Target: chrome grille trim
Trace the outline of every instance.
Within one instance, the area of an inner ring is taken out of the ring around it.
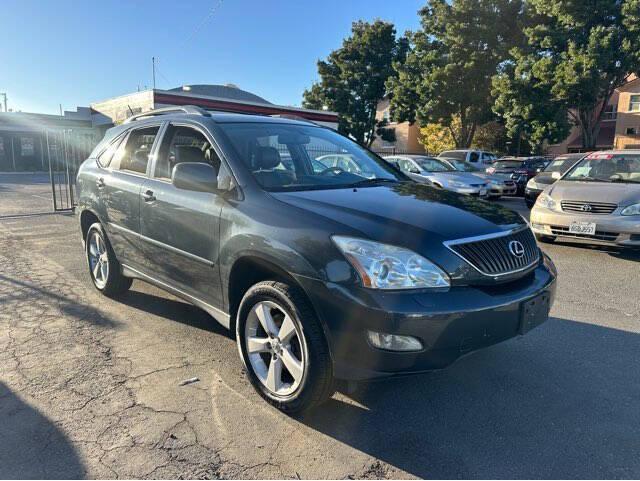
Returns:
[[[483,275],[495,278],[513,274],[527,270],[536,265],[540,259],[540,252],[532,232],[527,225],[506,231],[493,234],[446,241],[442,243],[455,254],[466,262]],[[513,240],[518,240],[524,246],[525,252],[521,259],[509,253],[508,243]]]
[[[561,201],[561,206],[563,211],[571,212],[575,212],[583,214],[610,214],[616,210],[617,206],[616,204],[599,202],[579,201]],[[585,211],[583,209],[586,205],[590,206],[590,210]]]

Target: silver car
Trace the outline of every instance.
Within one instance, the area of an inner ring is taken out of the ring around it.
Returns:
[[[488,197],[497,199],[503,196],[512,196],[517,194],[517,187],[516,182],[512,179],[510,177],[498,174],[490,174],[470,163],[452,158],[441,158],[454,167],[458,171],[473,173],[473,174],[486,180],[489,182],[488,189]]]
[[[386,160],[395,165],[404,173],[417,182],[426,183],[455,192],[482,197],[486,197],[488,193],[489,182],[481,177],[470,173],[458,171],[450,164],[443,159],[420,155],[395,155],[383,157]]]
[[[622,150],[601,152],[590,154],[575,165],[555,183],[545,188],[538,198],[531,212],[531,227],[539,240],[548,241],[559,238],[581,239],[597,243],[631,247],[640,247],[640,150]]]

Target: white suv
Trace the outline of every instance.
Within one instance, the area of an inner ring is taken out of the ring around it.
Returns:
[[[489,152],[470,149],[464,149],[462,150],[450,150],[441,152],[437,157],[458,160],[470,163],[474,165],[488,165],[494,162],[498,157],[494,154]]]

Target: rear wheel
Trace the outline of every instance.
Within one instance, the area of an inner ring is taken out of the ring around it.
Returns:
[[[238,347],[252,385],[263,398],[282,411],[292,414],[309,409],[325,401],[335,391],[331,360],[326,340],[318,320],[307,298],[299,288],[280,282],[266,281],[255,285],[248,290],[239,307],[236,331]]]
[[[108,296],[113,296],[124,292],[128,290],[132,283],[132,279],[123,276],[121,273],[120,265],[104,231],[100,223],[94,223],[89,228],[86,237],[86,252],[90,276],[94,286],[101,292]]]

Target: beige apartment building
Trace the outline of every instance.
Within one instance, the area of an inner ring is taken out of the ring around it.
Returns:
[[[640,149],[640,78],[631,75],[628,82],[617,90],[611,98],[604,115],[596,144],[597,150],[614,149]],[[554,155],[582,152],[582,136],[578,127],[574,127],[565,141],[559,144],[549,145],[547,149],[547,154]]]
[[[407,122],[392,122],[390,116],[390,103],[388,99],[384,99],[378,103],[376,115],[376,121],[386,120],[388,124],[387,128],[395,131],[396,142],[387,142],[378,137],[374,141],[371,147],[374,151],[393,153],[424,153],[425,149],[418,141],[420,132],[419,126],[417,122],[412,125]]]

